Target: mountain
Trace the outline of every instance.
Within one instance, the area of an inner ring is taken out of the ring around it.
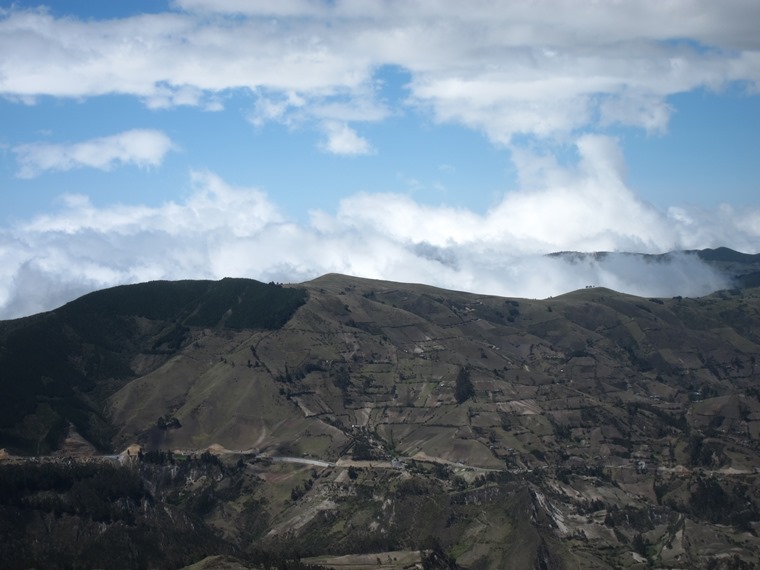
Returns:
[[[140,479],[123,498],[123,511],[99,515],[124,544],[145,544],[136,529],[159,528],[165,523],[139,502],[178,511],[203,538],[190,556],[172,555],[174,567],[206,555],[224,555],[201,564],[257,568],[282,563],[352,567],[529,568],[752,568],[760,547],[760,484],[760,392],[757,357],[760,353],[760,289],[746,286],[698,298],[638,298],[595,286],[547,300],[510,299],[328,274],[295,287],[244,280],[155,282],[95,292],[52,312],[0,323],[0,446],[16,456],[64,452],[83,439],[102,451],[142,448],[121,457],[127,471]],[[11,544],[32,544],[63,515],[97,543],[92,518],[79,502],[112,487],[92,482],[93,494],[81,493],[72,485],[27,487],[0,503],[0,525],[10,525],[11,516],[40,520]],[[756,260],[725,249],[697,254],[739,276],[751,274]],[[165,536],[161,547],[168,552],[187,537]],[[31,554],[16,567],[48,564]],[[2,469],[30,463],[18,457],[0,463]]]
[[[597,262],[616,260],[628,261],[638,260],[650,265],[657,264],[668,264],[678,260],[696,258],[714,271],[716,275],[721,276],[734,288],[748,288],[760,286],[760,254],[749,254],[736,251],[725,247],[713,249],[674,251],[661,254],[647,254],[627,252],[584,252],[566,251],[549,254],[549,257],[562,259],[572,263],[591,260]]]
[[[728,248],[719,248],[715,249],[708,249],[690,252],[695,254],[709,265],[726,274],[732,278],[736,286],[743,288],[760,286],[760,254],[748,254],[734,251]]]

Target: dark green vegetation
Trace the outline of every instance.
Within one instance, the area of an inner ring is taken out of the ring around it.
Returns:
[[[0,465],[0,523],[3,539],[0,543],[0,556],[4,568],[80,568],[107,567],[111,568],[180,567],[206,555],[226,550],[226,546],[192,514],[156,501],[137,471],[105,463],[39,464]]]
[[[192,327],[219,329],[279,329],[306,300],[305,289],[289,288],[242,279],[225,279],[219,282],[202,281],[156,282],[118,287],[90,294],[49,313],[0,323],[0,446],[17,453],[30,454],[48,453],[60,446],[70,423],[99,449],[109,449],[114,432],[105,415],[104,404],[108,397],[139,374],[134,368],[136,356],[151,355],[156,366],[171,357],[187,340]]]
[[[469,370],[465,367],[460,369],[455,382],[455,398],[457,403],[461,404],[475,395],[475,390],[470,378]]]
[[[738,287],[701,298],[643,299],[597,287],[546,300],[508,299],[332,275],[302,285],[307,292],[270,285],[273,291],[298,291],[287,318],[269,329],[229,326],[243,297],[232,282],[213,294],[182,295],[195,286],[184,282],[171,299],[141,306],[123,291],[105,304],[87,297],[50,314],[2,324],[3,338],[43,338],[54,345],[2,342],[3,357],[20,348],[38,355],[26,376],[43,389],[32,414],[21,415],[6,433],[28,443],[17,450],[55,449],[61,441],[40,429],[47,405],[90,440],[119,449],[136,441],[145,447],[143,459],[129,467],[143,486],[126,482],[122,502],[135,501],[128,488],[180,511],[221,542],[214,554],[233,556],[228,568],[261,565],[261,556],[354,568],[402,568],[415,563],[440,568],[756,568],[760,526],[760,289],[742,286],[741,278],[755,271],[756,258],[723,250],[703,253],[734,277]],[[64,505],[44,517],[82,517],[120,525],[128,523],[92,502],[92,515],[72,509],[64,491],[59,502],[35,491],[29,505]],[[90,407],[87,421],[58,412],[62,377]],[[83,337],[83,320],[101,332],[83,344],[56,345],[45,322]],[[192,470],[165,449],[196,454]],[[87,306],[102,307],[100,321],[84,317]],[[47,360],[60,363],[55,374],[43,372]],[[178,565],[212,551],[195,551]],[[73,430],[64,445],[68,450],[77,434]]]
[[[205,281],[158,281],[133,285],[120,286],[86,295],[64,306],[60,311],[68,315],[95,315],[141,317],[156,321],[171,321],[186,326],[262,329],[276,329],[284,325],[298,307],[306,300],[304,289],[287,288],[271,283],[267,285],[253,280],[227,278],[217,282]]]
[[[238,546],[217,536],[204,519],[216,505],[252,492],[260,482],[246,474],[244,464],[225,465],[212,455],[176,459],[169,453],[148,453],[141,459],[134,458],[123,466],[113,461],[24,463],[0,465],[0,559],[5,570],[32,568],[66,569],[71,568],[180,568],[208,556],[222,554],[233,555],[252,567],[302,569],[319,567],[300,563],[293,552],[267,552],[251,546]],[[239,534],[247,539],[254,537],[265,527],[259,516],[266,517],[266,512],[251,504],[246,512],[246,522]]]

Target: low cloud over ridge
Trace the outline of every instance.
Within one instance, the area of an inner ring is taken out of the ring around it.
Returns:
[[[98,208],[83,196],[66,196],[62,210],[0,229],[0,318],[10,318],[50,309],[85,292],[118,284],[160,279],[241,277],[297,283],[330,272],[400,281],[428,283],[447,288],[519,297],[544,298],[593,284],[644,296],[701,295],[731,285],[694,255],[677,255],[668,263],[651,263],[641,256],[613,255],[570,259],[545,255],[557,251],[635,251],[645,253],[723,246],[745,251],[760,250],[760,210],[747,209],[740,212],[724,207],[714,213],[675,207],[663,213],[638,199],[624,184],[622,156],[614,139],[588,135],[578,140],[579,163],[572,167],[533,168],[540,157],[523,156],[516,162],[527,187],[508,194],[485,214],[444,206],[425,206],[402,194],[357,194],[341,201],[336,213],[312,211],[310,223],[301,224],[288,220],[266,194],[258,189],[234,187],[208,171],[192,173],[192,194],[183,202],[169,202],[157,207],[119,205]]]

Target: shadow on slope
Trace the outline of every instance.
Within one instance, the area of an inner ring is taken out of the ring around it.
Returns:
[[[101,407],[106,398],[134,378],[131,362],[139,354],[157,355],[157,365],[186,342],[189,327],[248,329],[277,329],[285,324],[306,299],[306,290],[243,279],[224,279],[218,282],[208,281],[155,282],[117,287],[89,294],[54,311],[12,321],[0,322],[0,389],[4,397],[0,401],[0,445],[17,453],[32,454],[48,453],[58,447],[70,422],[86,438],[102,449],[107,449],[113,432]]]

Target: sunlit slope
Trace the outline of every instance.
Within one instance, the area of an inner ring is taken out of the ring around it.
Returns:
[[[439,290],[426,286],[406,285],[329,275],[306,284],[310,298],[282,328],[272,331],[217,331],[198,328],[180,351],[155,371],[125,386],[111,398],[112,419],[120,428],[120,441],[139,439],[160,447],[199,448],[215,443],[231,449],[252,449],[336,459],[359,432],[370,439],[375,457],[426,456],[488,468],[536,466],[571,454],[588,458],[604,456],[620,462],[645,445],[655,460],[686,462],[686,430],[724,421],[726,430],[740,421],[746,433],[760,432],[760,410],[754,385],[755,359],[760,350],[756,327],[760,301],[756,289],[698,299],[640,299],[596,287],[548,300],[505,299]],[[461,402],[457,397],[457,380],[465,369],[475,393]],[[718,402],[727,395],[737,400],[735,414]],[[725,452],[725,460],[745,464],[755,461]],[[175,427],[159,428],[161,419],[177,418]]]

